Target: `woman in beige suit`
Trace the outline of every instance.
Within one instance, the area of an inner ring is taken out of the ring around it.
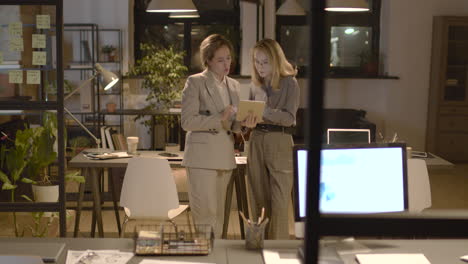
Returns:
[[[224,205],[227,185],[232,171],[236,166],[234,154],[234,143],[233,132],[240,132],[240,124],[235,119],[236,107],[239,101],[239,83],[227,76],[230,71],[233,49],[231,43],[221,35],[213,34],[203,40],[200,46],[200,52],[201,60],[205,68],[203,72],[189,76],[186,82],[182,97],[182,105],[181,124],[183,129],[187,131],[184,158],[182,165],[186,167],[188,179],[190,206],[195,224],[210,224],[214,229],[216,238],[221,236],[224,217]]]

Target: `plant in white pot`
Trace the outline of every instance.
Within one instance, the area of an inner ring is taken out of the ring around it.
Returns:
[[[58,183],[51,179],[50,167],[57,159],[56,145],[57,131],[57,123],[56,114],[52,112],[45,112],[43,115],[43,126],[37,128],[39,132],[35,133],[32,139],[33,143],[30,152],[30,156],[27,168],[28,175],[32,181],[33,200],[37,202],[57,202],[59,197],[58,189]],[[78,182],[84,182],[84,177],[80,176],[75,173],[70,173],[65,175],[65,180],[70,180]]]
[[[17,130],[14,140],[3,134],[0,144],[0,181],[2,184],[1,191],[10,191],[10,202],[16,202],[21,197],[29,201],[58,202],[58,185],[49,190],[44,191],[46,196],[52,194],[52,198],[41,198],[45,195],[40,191],[33,190],[34,198],[30,198],[27,194],[21,194],[17,193],[19,184],[32,184],[32,189],[36,185],[41,187],[51,185],[50,177],[47,169],[57,158],[57,153],[54,149],[55,141],[57,133],[56,126],[56,117],[54,113],[46,112],[43,117],[44,121],[43,126],[31,128],[27,127],[22,130]],[[34,223],[33,227],[27,225],[26,228],[30,228],[33,236],[38,236],[45,234],[43,228],[48,231],[48,226],[52,223],[52,219],[48,219],[44,221],[43,217],[51,213],[35,212],[32,215]],[[84,177],[79,175],[77,171],[66,175],[65,180],[69,181],[84,182]],[[14,231],[16,236],[23,236],[25,231],[24,227],[21,232],[17,222],[17,214],[13,211],[13,219]],[[45,227],[36,224],[46,222]]]

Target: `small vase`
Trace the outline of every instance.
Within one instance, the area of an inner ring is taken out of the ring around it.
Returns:
[[[116,111],[116,104],[114,103],[107,103],[106,106],[107,112],[112,113]]]

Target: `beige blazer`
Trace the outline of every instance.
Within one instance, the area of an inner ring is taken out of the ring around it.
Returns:
[[[230,170],[236,168],[234,153],[234,141],[233,132],[239,132],[241,127],[240,123],[236,121],[234,116],[228,123],[228,130],[225,129],[221,123],[222,114],[225,108],[220,94],[216,86],[214,76],[206,70],[201,73],[189,76],[187,80],[183,91],[182,98],[181,126],[187,132],[186,137],[183,166],[197,168]],[[231,104],[237,107],[239,102],[239,83],[235,80],[226,76]]]

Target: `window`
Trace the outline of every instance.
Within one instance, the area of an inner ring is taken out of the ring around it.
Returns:
[[[170,18],[168,13],[147,13],[145,10],[151,0],[136,0],[134,10],[135,32],[134,38],[136,60],[141,56],[139,49],[140,43],[151,43],[160,45],[164,47],[172,46],[179,50],[186,52],[185,57],[185,65],[188,66],[191,73],[199,72],[203,69],[199,59],[199,46],[202,40],[209,35],[216,33],[221,34],[230,40],[235,50],[235,57],[233,61],[232,73],[239,74],[239,57],[236,55],[240,54],[240,11],[238,1],[198,0],[193,1],[198,10],[200,18]]]
[[[330,41],[328,46],[326,66],[328,69],[329,77],[351,77],[374,76],[378,76],[379,54],[380,6],[381,0],[367,0],[370,11],[366,12],[326,12],[328,38]],[[286,57],[299,68],[299,76],[304,76],[306,71],[308,54],[309,41],[308,36],[309,36],[306,16],[277,16],[276,33],[276,38],[284,49]],[[298,0],[298,3],[307,10],[309,9],[309,1],[305,0]],[[277,9],[282,4],[283,0],[277,0]]]

